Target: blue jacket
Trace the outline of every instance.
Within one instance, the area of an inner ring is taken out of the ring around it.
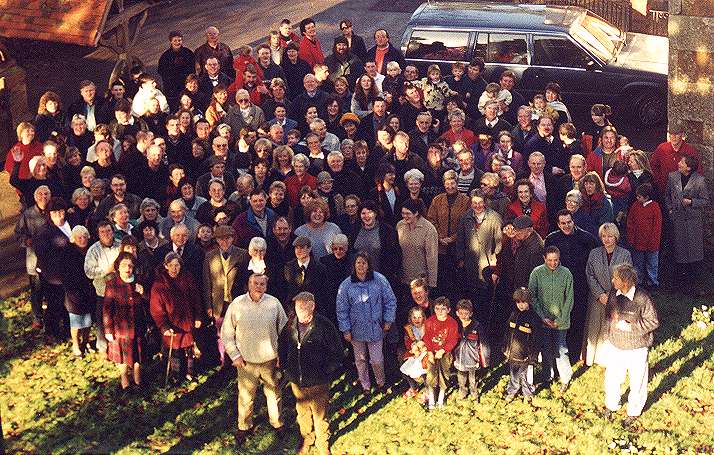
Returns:
[[[395,320],[396,306],[396,297],[387,279],[381,274],[373,271],[373,278],[363,281],[354,281],[352,276],[345,279],[339,287],[336,302],[336,312],[340,332],[351,332],[354,341],[364,341],[369,342],[381,340],[384,336],[383,327],[384,322],[392,324]]]

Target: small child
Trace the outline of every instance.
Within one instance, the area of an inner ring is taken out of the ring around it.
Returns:
[[[634,150],[630,143],[628,138],[624,135],[619,137],[619,147],[615,151],[618,160],[621,160],[627,164],[630,152]]]
[[[446,77],[445,80],[451,90],[457,92],[462,98],[466,98],[468,85],[463,77],[465,73],[465,65],[461,62],[454,62],[451,66],[451,75]]]
[[[427,349],[425,344],[422,340],[424,333],[424,325],[425,319],[424,308],[417,306],[413,306],[409,313],[409,323],[404,326],[404,341],[405,351],[403,357],[405,361],[402,366],[402,371],[409,385],[409,389],[403,394],[407,398],[411,398],[416,396],[418,391],[419,385],[423,380],[423,375],[420,374],[416,377],[412,377],[421,372],[419,365],[423,367]],[[404,371],[408,367],[406,365],[408,361],[415,364],[416,366],[409,367],[408,371]]]
[[[529,378],[529,370],[537,361],[540,342],[539,328],[541,323],[539,316],[531,309],[532,295],[528,288],[522,287],[515,290],[512,297],[516,307],[509,317],[507,331],[504,354],[509,366],[509,380],[506,390],[506,397],[507,402],[513,401],[519,391],[522,391],[526,403],[531,403],[534,390],[532,382]]]
[[[140,84],[139,89],[132,101],[132,115],[139,117],[143,116],[147,111],[148,101],[153,98],[157,99],[159,102],[160,112],[169,113],[169,106],[166,98],[162,92],[157,87],[156,79],[150,75],[145,73],[140,76],[139,81]]]
[[[383,93],[388,93],[392,95],[392,99],[396,100],[403,95],[405,79],[398,62],[394,61],[390,61],[387,65],[387,74],[382,83],[382,89]]]
[[[433,115],[441,119],[443,111],[445,110],[445,102],[447,97],[457,93],[450,89],[448,84],[443,80],[439,66],[434,63],[428,67],[426,78],[422,78],[416,85],[423,90],[423,102],[425,107],[432,112]]]
[[[423,339],[428,351],[427,381],[428,403],[428,409],[432,410],[436,407],[442,408],[444,404],[445,393],[448,385],[449,373],[452,362],[452,352],[459,340],[458,323],[449,315],[450,305],[449,299],[445,297],[438,297],[434,303],[434,314],[426,320]],[[439,388],[438,399],[435,404],[435,391]]]
[[[554,123],[556,123],[559,117],[559,115],[557,111],[548,105],[547,100],[544,95],[540,94],[536,94],[533,98],[531,105],[533,107],[532,120],[537,121],[540,117],[546,116],[552,118]]]
[[[662,214],[660,206],[656,201],[652,200],[653,188],[650,183],[644,183],[636,188],[636,201],[630,206],[627,221],[627,241],[631,248],[633,264],[637,270],[638,279],[643,286],[654,288],[658,287],[658,253],[660,245],[662,226]]]
[[[505,112],[505,107],[510,105],[512,101],[512,95],[509,90],[504,89],[497,83],[489,83],[486,87],[485,91],[481,94],[478,104],[478,108],[482,115],[485,113],[485,105],[488,100],[496,100],[499,104],[499,110],[497,115],[500,116]]]
[[[604,175],[604,181],[607,193],[611,196],[613,207],[613,212],[615,215],[615,220],[618,225],[622,223],[626,215],[628,202],[630,198],[631,186],[630,181],[628,177],[629,169],[626,163],[620,160],[616,160],[611,168],[606,171]]]
[[[456,312],[459,321],[458,325],[460,340],[454,351],[454,365],[456,369],[459,386],[459,395],[461,399],[466,399],[470,395],[474,401],[480,401],[480,390],[485,370],[489,366],[490,354],[490,348],[485,336],[485,327],[473,318],[473,306],[471,300],[463,299],[457,303]]]

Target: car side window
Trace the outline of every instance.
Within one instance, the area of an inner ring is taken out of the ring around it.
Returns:
[[[414,30],[407,45],[406,58],[429,60],[452,61],[466,61],[469,37],[469,32],[437,31]]]
[[[528,54],[526,36],[519,34],[490,33],[488,36],[488,41],[485,60],[487,63],[516,64],[528,64]],[[477,48],[482,41],[481,34],[479,34],[479,38],[477,42]]]
[[[563,37],[543,36],[534,36],[533,41],[533,57],[532,64],[538,66],[568,67],[571,68],[585,68],[591,63],[592,59],[581,49],[568,39]]]

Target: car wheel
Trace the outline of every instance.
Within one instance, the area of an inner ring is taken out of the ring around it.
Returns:
[[[667,120],[667,96],[656,92],[654,93],[644,93],[638,97],[632,108],[632,113],[635,120],[643,127],[653,127],[665,124]]]

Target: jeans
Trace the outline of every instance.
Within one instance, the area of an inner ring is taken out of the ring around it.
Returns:
[[[542,355],[543,361],[543,372],[548,383],[554,379],[554,364],[558,371],[561,383],[566,384],[570,381],[573,372],[568,355],[568,349],[566,341],[567,330],[544,328],[543,333]]]
[[[371,385],[367,363],[367,354],[369,351],[369,363],[371,364],[378,387],[382,387],[386,381],[385,377],[383,351],[383,340],[369,342],[352,340],[355,363],[361,385],[364,390],[370,389]]]
[[[534,388],[532,382],[529,380],[528,375],[529,365],[525,364],[509,364],[509,368],[510,372],[509,377],[509,381],[505,392],[509,395],[514,395],[521,391],[522,391],[524,397],[531,397],[534,393]]]
[[[658,286],[658,271],[659,251],[653,251],[655,252],[633,250],[631,253],[634,267],[637,269],[638,275],[638,284]]]

